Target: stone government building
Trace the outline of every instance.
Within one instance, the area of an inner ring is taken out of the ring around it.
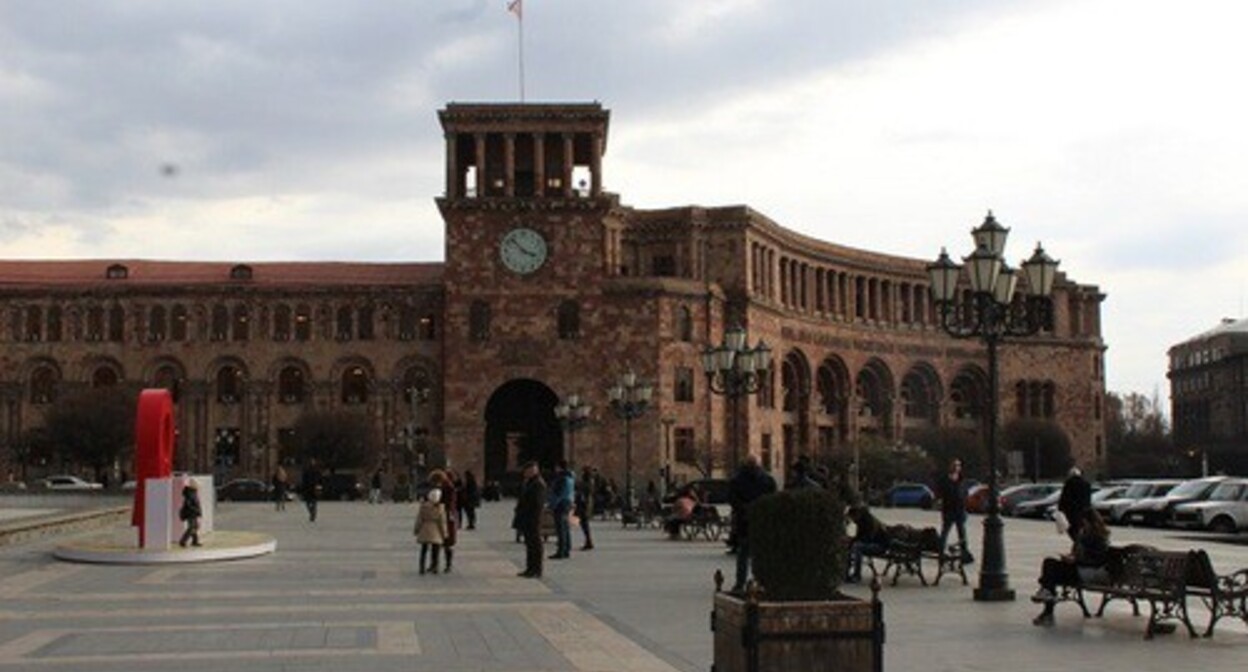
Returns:
[[[216,263],[134,260],[0,261],[0,400],[0,440],[11,445],[62,395],[76,388],[128,383],[179,387],[179,467],[200,470],[229,463],[231,475],[263,476],[284,458],[294,420],[306,409],[343,407],[367,413],[389,445],[384,458],[397,459],[404,427],[412,421],[455,466],[499,479],[527,458],[592,464],[622,481],[625,458],[624,424],[607,409],[606,389],[628,368],[655,385],[653,405],[633,426],[633,472],[643,484],[668,465],[678,477],[693,478],[708,461],[722,472],[731,450],[729,403],[709,392],[698,355],[735,323],[774,348],[774,367],[761,392],[742,403],[741,440],[775,469],[800,454],[828,456],[864,434],[902,442],[912,431],[940,427],[982,432],[987,386],[985,350],[975,341],[957,341],[942,333],[929,297],[924,261],[834,245],[792,232],[746,206],[635,210],[603,187],[609,112],[597,104],[450,104],[438,113],[445,133],[446,192],[436,200],[445,222],[445,263]],[[1018,417],[1049,417],[1065,431],[1080,464],[1103,465],[1103,342],[1100,331],[1100,290],[1060,275],[1051,330],[1002,347],[1000,405],[1003,423]],[[559,400],[574,391],[594,407],[592,421],[575,436],[575,455],[552,410]],[[429,398],[412,400],[412,390],[424,388]]]

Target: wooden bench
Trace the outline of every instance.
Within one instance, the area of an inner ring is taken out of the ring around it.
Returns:
[[[1186,594],[1197,597],[1210,613],[1210,619],[1203,637],[1212,637],[1217,621],[1225,617],[1237,617],[1248,625],[1248,569],[1241,569],[1224,576],[1217,575],[1207,552],[1202,549],[1189,551],[1186,582]]]
[[[1193,638],[1197,636],[1187,608],[1188,587],[1187,583],[1191,553],[1184,551],[1166,551],[1144,546],[1111,549],[1107,580],[1095,582],[1085,582],[1072,586],[1059,586],[1056,596],[1057,601],[1074,601],[1079,605],[1085,617],[1092,617],[1085,600],[1085,593],[1099,593],[1102,597],[1096,616],[1101,618],[1108,603],[1115,599],[1124,599],[1132,604],[1134,614],[1139,616],[1139,603],[1149,603],[1150,612],[1144,638],[1151,639],[1156,633],[1165,631],[1167,621],[1177,621],[1184,624]]]
[[[923,572],[923,560],[927,559],[936,563],[938,569],[933,585],[938,586],[944,574],[956,574],[961,577],[963,585],[969,585],[964,562],[965,553],[961,544],[953,544],[942,554],[939,534],[934,527],[918,528],[902,525],[887,527],[888,543],[881,552],[863,554],[874,577],[887,577],[891,570],[892,574],[891,585],[897,585],[902,573],[917,577],[923,586],[927,586],[928,582]],[[885,562],[882,571],[875,564],[877,560]]]
[[[703,538],[709,541],[718,541],[730,527],[730,515],[724,515],[714,505],[700,505],[694,509],[692,518],[679,522],[679,534],[687,540]]]

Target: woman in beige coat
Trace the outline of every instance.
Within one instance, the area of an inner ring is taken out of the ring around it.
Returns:
[[[420,544],[419,571],[421,575],[426,574],[426,561],[432,547],[432,561],[429,565],[429,573],[437,574],[438,570],[440,550],[448,534],[447,515],[445,510],[441,503],[441,490],[434,489],[429,492],[427,497],[420,507],[414,531],[417,540]]]

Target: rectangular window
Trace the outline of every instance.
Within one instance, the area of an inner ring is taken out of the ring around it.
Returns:
[[[675,459],[679,464],[694,465],[698,463],[695,445],[695,437],[693,428],[689,427],[674,427],[673,437],[675,454]]]
[[[690,403],[694,401],[694,380],[693,369],[689,367],[677,367],[675,371],[675,379],[674,400],[677,402]]]

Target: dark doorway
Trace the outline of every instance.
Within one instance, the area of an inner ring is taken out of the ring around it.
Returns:
[[[563,433],[554,412],[559,397],[548,387],[537,381],[526,379],[516,379],[503,384],[491,396],[486,406],[485,465],[485,479],[499,481],[510,491],[519,481],[518,468],[529,460],[537,460],[544,471],[550,469],[563,455]]]

